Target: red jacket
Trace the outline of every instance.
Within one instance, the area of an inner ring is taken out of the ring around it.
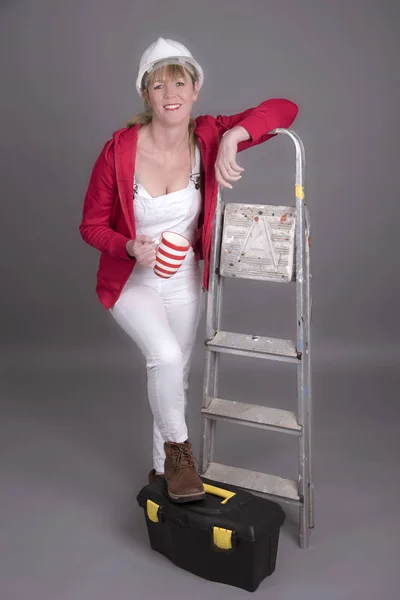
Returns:
[[[114,133],[113,138],[106,143],[95,164],[91,176],[83,207],[83,216],[79,229],[83,240],[101,252],[98,271],[96,292],[102,304],[108,309],[114,305],[134,267],[136,260],[127,254],[126,243],[136,237],[134,212],[133,181],[139,124],[129,128],[124,128]],[[198,224],[199,230],[199,238],[194,248],[197,257],[204,260],[204,271],[203,286],[208,289],[209,262],[211,237],[218,190],[214,167],[221,138],[224,133],[235,126],[239,125],[246,129],[251,136],[249,140],[239,143],[238,152],[274,137],[267,133],[276,128],[289,128],[297,115],[298,109],[294,103],[283,99],[269,99],[258,106],[232,116],[201,116],[196,119],[195,134],[200,146],[203,172],[202,188],[203,205]]]

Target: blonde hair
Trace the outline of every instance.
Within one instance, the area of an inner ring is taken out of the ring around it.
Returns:
[[[150,86],[156,81],[176,80],[181,77],[185,79],[188,75],[193,85],[200,80],[198,74],[189,64],[185,66],[177,64],[165,65],[154,70],[150,73],[146,73],[142,80],[141,90],[147,92]],[[132,127],[137,124],[143,125],[147,125],[152,122],[153,117],[151,108],[145,98],[143,111],[133,116],[127,123],[127,127]],[[189,144],[192,161],[195,153],[195,121],[193,117],[190,117],[188,128]]]

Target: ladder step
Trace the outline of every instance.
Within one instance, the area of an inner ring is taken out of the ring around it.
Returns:
[[[245,489],[254,492],[258,495],[280,499],[289,503],[294,503],[300,506],[300,501],[297,484],[295,481],[275,476],[217,463],[210,463],[205,472],[200,475],[204,478],[212,480]]]
[[[295,342],[288,340],[230,332],[222,331],[217,331],[216,335],[210,340],[206,341],[206,345],[212,351],[269,359],[300,363],[300,355],[298,355]]]
[[[302,429],[301,425],[297,422],[297,418],[294,412],[233,401],[217,398],[211,398],[211,402],[207,408],[203,408],[202,412],[207,418],[224,420],[249,426],[275,430],[286,433],[300,434]]]

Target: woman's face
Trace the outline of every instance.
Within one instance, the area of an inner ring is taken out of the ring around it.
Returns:
[[[192,80],[189,75],[185,72],[183,76],[171,77],[167,77],[164,69],[159,69],[152,82],[148,87],[145,97],[148,103],[152,107],[153,120],[157,120],[166,125],[176,125],[188,121],[191,114],[193,103],[197,100],[198,94],[198,83],[193,84]]]

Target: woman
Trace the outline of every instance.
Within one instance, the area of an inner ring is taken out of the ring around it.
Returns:
[[[195,501],[204,495],[203,485],[196,470],[185,421],[186,399],[191,354],[208,284],[210,245],[218,185],[229,188],[241,178],[242,169],[236,162],[236,152],[266,141],[274,128],[289,128],[297,115],[297,105],[282,99],[271,99],[238,115],[213,117],[208,115],[192,119],[191,112],[203,82],[203,71],[187,48],[175,41],[159,38],[142,55],[136,87],[145,104],[145,111],[130,121],[127,127],[115,132],[112,139],[106,143],[95,164],[85,199],[80,230],[83,240],[101,252],[96,291],[101,302],[140,349],[146,361],[149,400],[153,416],[153,467],[148,481],[165,476],[170,498],[178,502]],[[155,260],[155,244],[166,229],[178,232],[190,240],[191,247],[180,269],[169,279],[159,278],[153,271]],[[204,262],[203,289],[199,262],[202,258]]]

